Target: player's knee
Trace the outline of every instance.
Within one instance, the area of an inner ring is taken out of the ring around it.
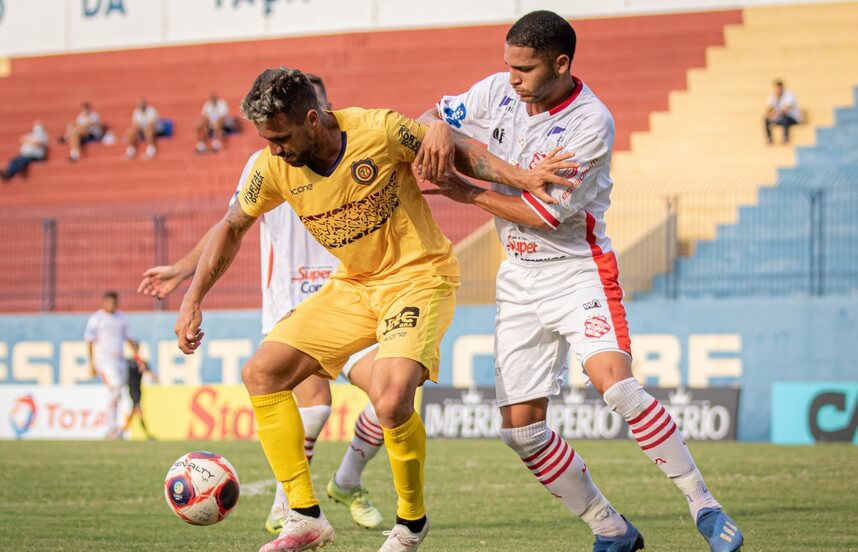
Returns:
[[[603,393],[603,397],[608,406],[626,419],[637,416],[653,403],[654,398],[646,391],[636,379],[631,377],[618,382],[611,386]]]
[[[620,382],[632,377],[630,358],[626,354],[615,351],[607,351],[598,353],[585,360],[584,365],[585,371],[589,377],[593,386],[599,393],[604,395],[607,389]]]
[[[408,421],[413,412],[413,401],[409,401],[401,398],[399,394],[392,393],[385,395],[375,395],[372,402],[377,418],[382,426],[390,428],[397,427]]]

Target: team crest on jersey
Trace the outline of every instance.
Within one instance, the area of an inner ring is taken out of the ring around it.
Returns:
[[[372,183],[376,178],[378,174],[378,168],[372,159],[367,158],[356,162],[351,165],[351,174],[354,181],[359,184],[368,185]]]
[[[585,336],[592,338],[599,338],[610,332],[611,327],[605,316],[601,315],[593,315],[585,321]]]
[[[443,110],[445,117],[445,121],[452,126],[456,128],[461,128],[461,123],[465,118],[468,113],[464,104],[459,104],[454,110],[449,107],[445,107]]]
[[[385,319],[385,328],[384,333],[386,334],[394,330],[401,328],[412,328],[416,326],[420,312],[418,307],[404,307],[398,314],[392,317]]]

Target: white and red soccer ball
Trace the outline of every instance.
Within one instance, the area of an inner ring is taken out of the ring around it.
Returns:
[[[238,501],[240,484],[236,471],[226,459],[216,454],[205,451],[193,451],[179,458],[168,471],[164,484],[164,491],[167,504],[174,513],[185,522],[195,525],[210,525],[222,521],[234,507]]]

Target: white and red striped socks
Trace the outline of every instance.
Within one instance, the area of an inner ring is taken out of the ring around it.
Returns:
[[[384,443],[384,434],[371,403],[367,403],[364,409],[358,417],[355,424],[354,435],[335,475],[335,483],[343,489],[353,489],[361,486],[361,475],[366,465],[377,453]]]
[[[629,378],[612,385],[604,394],[604,399],[608,405],[625,419],[641,449],[677,486],[683,493],[688,501],[692,516],[696,521],[699,510],[703,508],[719,508],[720,505],[709,492],[701,475],[672,416],[657,400],[647,393],[636,379]]]
[[[558,435],[548,428],[545,420],[519,428],[501,428],[500,434],[503,441],[518,454],[524,464],[544,487],[573,513],[588,523],[595,534],[609,537],[623,534],[626,530],[626,523],[616,512],[592,481],[583,459]]]

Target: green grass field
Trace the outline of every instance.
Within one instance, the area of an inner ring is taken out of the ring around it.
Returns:
[[[4,442],[0,444],[0,551],[177,550],[188,551],[255,550],[269,538],[262,528],[273,493],[270,472],[257,442],[191,443],[129,442]],[[691,447],[711,487],[746,533],[746,551],[777,551],[858,550],[858,446],[779,447],[770,445],[694,443]],[[499,441],[430,441],[426,481],[432,529],[421,551],[590,551],[592,538],[586,526],[572,516],[538,484],[510,451]],[[586,459],[595,480],[621,513],[625,513],[645,533],[649,551],[702,551],[707,549],[695,530],[681,495],[630,442],[582,442],[576,443],[576,448]],[[227,457],[235,466],[243,483],[243,495],[230,517],[214,527],[194,527],[181,522],[164,504],[162,480],[171,462],[185,452],[199,449],[213,450]],[[338,534],[333,550],[375,552],[383,539],[379,531],[362,530],[352,523],[346,509],[324,498],[322,505]],[[393,522],[394,495],[384,452],[370,464],[364,479],[387,522]],[[320,493],[343,453],[345,444],[319,443],[313,466],[316,486]]]

